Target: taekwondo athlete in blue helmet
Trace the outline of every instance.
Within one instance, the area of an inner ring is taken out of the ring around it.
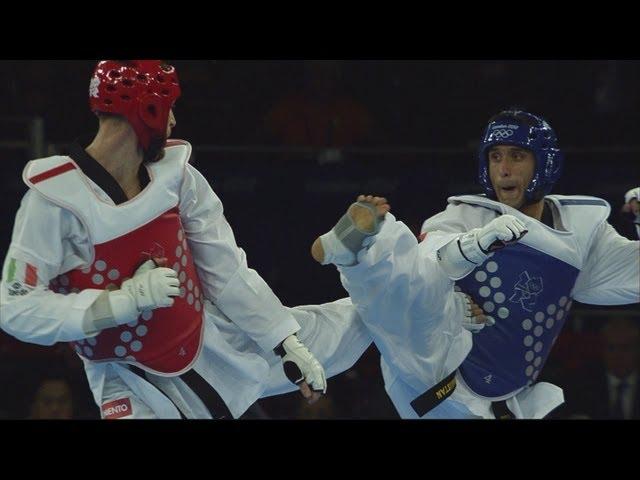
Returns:
[[[450,197],[447,209],[424,222],[419,243],[408,227],[391,215],[385,198],[360,196],[331,231],[317,239],[311,250],[316,261],[337,264],[343,284],[381,352],[381,365],[387,391],[402,418],[543,418],[564,401],[561,387],[536,381],[567,318],[574,299],[587,304],[610,305],[640,303],[640,243],[622,237],[606,222],[611,210],[607,202],[596,197],[549,195],[561,173],[563,160],[554,131],[544,119],[526,112],[508,109],[490,119],[479,148],[479,178],[486,194]],[[459,320],[464,310],[453,290],[468,294],[484,311],[484,323]]]

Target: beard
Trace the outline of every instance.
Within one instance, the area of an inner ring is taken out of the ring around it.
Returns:
[[[144,153],[144,163],[152,162],[156,162],[160,160],[164,157],[165,152],[164,148],[166,144],[167,139],[166,135],[161,137],[155,137],[151,139],[149,146]]]

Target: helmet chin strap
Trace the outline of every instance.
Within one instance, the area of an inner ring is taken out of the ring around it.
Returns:
[[[537,203],[543,199],[545,195],[543,191],[537,190],[530,196],[529,196],[525,194],[525,200],[522,205],[523,207],[532,205],[536,203]]]

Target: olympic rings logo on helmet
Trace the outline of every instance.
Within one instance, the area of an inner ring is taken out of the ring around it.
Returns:
[[[491,133],[490,136],[491,139],[502,140],[506,139],[512,136],[513,136],[514,132],[512,129],[499,129],[501,130],[496,130]]]

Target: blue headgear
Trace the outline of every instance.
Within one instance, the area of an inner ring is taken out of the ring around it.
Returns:
[[[516,110],[508,110],[500,113],[490,122],[485,131],[479,150],[479,180],[488,197],[496,199],[496,195],[489,174],[487,155],[489,149],[496,145],[512,145],[524,148],[533,152],[536,162],[536,168],[532,179],[525,192],[526,202],[536,202],[549,193],[561,174],[563,162],[563,155],[559,149],[556,135],[552,128],[544,119],[527,112]]]

